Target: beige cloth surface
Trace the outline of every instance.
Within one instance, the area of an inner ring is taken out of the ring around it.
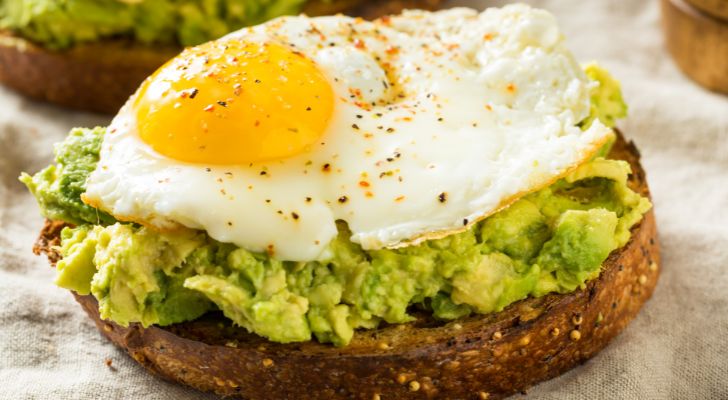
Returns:
[[[654,197],[663,255],[662,276],[652,300],[648,302],[639,316],[609,347],[586,364],[560,377],[529,390],[528,399],[728,399],[728,98],[708,93],[681,76],[662,47],[658,1],[557,0],[532,2],[557,14],[570,46],[581,61],[597,60],[622,81],[631,116],[620,126],[640,147]],[[30,249],[42,222],[33,199],[16,179],[20,171],[36,172],[51,160],[51,144],[62,139],[70,127],[108,123],[104,117],[75,113],[25,100],[0,88],[0,399],[180,399],[211,398],[149,376],[123,353],[102,339],[68,293],[52,285],[53,273],[43,258],[33,256]],[[493,2],[457,2],[482,7]],[[105,359],[113,360],[113,369],[105,366]]]

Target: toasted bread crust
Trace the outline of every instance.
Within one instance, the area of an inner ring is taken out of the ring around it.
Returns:
[[[168,60],[180,52],[181,48],[174,46],[148,46],[125,40],[106,40],[76,46],[66,51],[51,51],[6,31],[0,31],[0,83],[33,98],[76,109],[111,114],[116,113],[143,80]],[[335,2],[326,2],[322,0],[312,0],[303,11],[310,15],[322,15],[343,12],[368,18],[374,18],[398,12],[405,8],[433,8],[442,0],[407,0],[393,1],[339,0]]]
[[[8,32],[0,32],[0,82],[29,97],[76,109],[105,113],[115,113],[134,91],[144,79],[170,58],[175,56],[180,50],[175,47],[165,47],[155,48],[139,45],[129,41],[116,40],[93,43],[76,46],[66,51],[58,52],[45,49]]]
[[[474,316],[441,324],[423,315],[413,323],[357,332],[349,347],[339,348],[313,341],[293,344],[274,343],[235,327],[220,315],[208,315],[195,321],[164,327],[144,328],[137,324],[125,327],[100,319],[96,300],[91,296],[75,296],[103,335],[122,348],[148,370],[162,377],[220,395],[254,399],[298,399],[302,398],[355,399],[413,399],[423,398],[498,399],[524,390],[541,381],[555,377],[584,362],[606,346],[635,316],[652,293],[658,278],[659,253],[654,215],[651,210],[632,230],[632,238],[626,246],[613,252],[605,262],[600,277],[587,283],[586,288],[566,295],[555,294],[517,302],[498,313]],[[639,163],[639,154],[632,143],[626,143],[620,135],[611,157],[627,160],[633,167],[629,186],[646,196],[650,195],[644,172]],[[59,234],[59,223],[48,222],[35,250],[48,253],[52,261],[58,258],[49,246]]]

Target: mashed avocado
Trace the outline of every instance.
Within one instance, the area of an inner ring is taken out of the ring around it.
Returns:
[[[276,342],[306,341],[313,335],[320,341],[346,346],[356,328],[373,328],[382,322],[397,323],[412,321],[411,307],[429,310],[437,319],[454,319],[473,313],[497,312],[512,303],[529,296],[571,292],[599,275],[602,263],[612,251],[628,243],[631,228],[651,206],[648,200],[626,187],[630,168],[626,162],[597,157],[548,187],[528,195],[462,233],[399,249],[365,250],[350,241],[346,223],[338,223],[338,236],[329,246],[324,259],[311,262],[285,262],[211,239],[203,232],[161,233],[133,224],[116,222],[111,216],[96,211],[79,201],[88,175],[95,167],[104,128],[73,130],[65,142],[56,147],[56,163],[32,177],[26,174],[20,178],[32,190],[47,218],[68,221],[78,226],[62,231],[61,261],[57,264],[57,285],[84,294],[92,294],[98,299],[101,316],[123,325],[135,322],[163,325],[194,319],[208,311],[220,310],[236,324]],[[593,116],[608,119],[617,117],[610,112],[624,113],[624,107],[613,103],[622,98],[598,92],[618,90],[606,74],[597,74],[597,78],[606,80],[594,91],[600,100]]]
[[[242,27],[257,24],[278,16],[298,13],[306,0],[92,0],[5,0],[0,3],[0,29],[8,29],[28,39],[53,49],[63,49],[78,43],[113,37],[128,37],[143,43],[180,44],[184,46],[194,45],[214,39]]]
[[[92,293],[99,301],[101,316],[124,325],[133,322],[162,325],[192,319],[216,307],[237,324],[277,342],[305,341],[313,334],[321,341],[345,346],[357,327],[374,327],[380,322],[400,323],[412,320],[408,310],[413,304],[431,310],[436,317],[448,320],[469,314],[494,312],[530,295],[537,296],[552,292],[566,293],[584,285],[585,281],[599,275],[601,265],[611,251],[627,243],[630,228],[650,207],[649,201],[625,187],[630,168],[626,162],[597,158],[550,187],[527,196],[468,231],[407,248],[365,251],[350,241],[346,224],[340,223],[338,237],[330,246],[327,258],[316,262],[283,262],[227,244],[216,242],[203,233],[162,234],[131,224],[117,223],[107,226],[87,224],[63,230],[57,285],[85,294]]]
[[[609,127],[614,127],[618,119],[626,117],[628,108],[622,97],[621,86],[619,82],[611,76],[608,71],[594,63],[584,65],[583,69],[590,80],[597,82],[599,86],[594,89],[590,101],[590,116],[583,122],[583,126],[588,127],[595,119],[599,119],[603,124]]]
[[[79,196],[86,191],[86,180],[89,174],[94,170],[99,159],[99,154],[105,128],[85,129],[72,129],[65,141],[54,146],[55,164],[49,166],[33,176],[23,173],[20,179],[29,189],[36,198],[45,217],[52,220],[60,220],[75,224],[90,223],[111,223],[115,221],[112,217],[103,212],[84,204]]]

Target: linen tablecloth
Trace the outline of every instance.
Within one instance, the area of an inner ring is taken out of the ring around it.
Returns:
[[[728,399],[728,97],[710,93],[692,83],[678,71],[663,47],[658,1],[554,0],[528,2],[552,11],[559,20],[569,46],[581,61],[597,60],[621,80],[625,97],[630,107],[630,116],[620,125],[627,136],[639,145],[653,195],[663,255],[660,281],[653,297],[635,320],[606,349],[584,365],[556,379],[530,389],[528,399]],[[213,398],[152,377],[122,352],[102,338],[68,292],[52,285],[54,273],[44,258],[32,256],[31,247],[42,223],[34,200],[16,178],[21,171],[35,172],[51,161],[53,143],[61,140],[72,126],[107,125],[108,117],[73,112],[26,100],[5,89],[0,89],[0,399],[184,399]],[[482,8],[495,2],[458,1],[450,4]]]

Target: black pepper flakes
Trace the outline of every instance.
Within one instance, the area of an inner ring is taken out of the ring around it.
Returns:
[[[292,212],[291,215],[294,220],[298,220],[300,218],[299,214],[295,213],[297,212]]]
[[[223,107],[227,107],[227,102],[223,101],[218,101],[217,104]]]
[[[438,195],[438,199],[440,203],[445,203],[447,200],[447,193],[445,192],[443,192]]]
[[[194,88],[189,95],[190,100],[191,99],[194,99],[199,92],[199,90],[195,88]]]
[[[352,123],[352,128],[356,130],[359,130],[360,129],[358,125],[355,123],[353,125]]]
[[[463,220],[463,226],[467,226],[469,222],[470,221],[466,218],[464,219]]]
[[[348,201],[348,197],[344,195],[345,196],[342,196],[338,198],[338,202],[342,204],[346,203]]]
[[[328,163],[327,163],[322,166],[322,171],[325,172],[329,172],[331,169],[331,165]]]

